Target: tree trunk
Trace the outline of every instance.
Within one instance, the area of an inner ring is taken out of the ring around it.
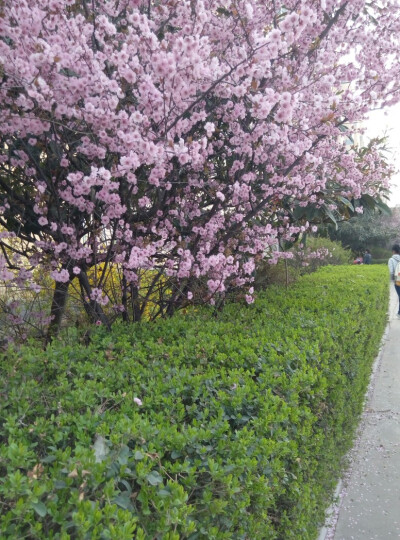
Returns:
[[[138,322],[141,320],[142,316],[142,311],[139,304],[139,291],[138,286],[132,284],[131,287],[131,301],[133,316],[133,320],[134,322]],[[142,306],[144,311],[145,304]]]
[[[289,271],[287,259],[284,260],[285,268],[285,281],[286,289],[289,285]]]
[[[81,288],[84,291],[88,298],[88,300],[83,299],[85,309],[92,321],[95,322],[99,321],[103,324],[110,330],[111,326],[110,322],[99,303],[95,301],[90,299],[92,288],[90,284],[86,272],[81,271],[78,277]]]
[[[124,309],[122,313],[122,317],[124,322],[129,322],[128,305],[127,289],[128,289],[127,281],[125,275],[123,275],[122,280],[122,305]]]
[[[65,312],[66,305],[68,294],[68,290],[70,282],[65,283],[59,282],[55,282],[55,286],[50,313],[52,318],[47,330],[47,333],[45,342],[46,346],[51,342],[54,337],[56,337],[60,329],[61,324],[63,316]]]

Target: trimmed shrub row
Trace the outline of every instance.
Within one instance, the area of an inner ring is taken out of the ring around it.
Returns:
[[[262,294],[252,306],[230,305],[216,315],[208,308],[153,324],[116,325],[110,334],[99,328],[90,344],[56,342],[45,353],[33,345],[5,353],[1,366],[0,538],[59,539],[161,539],[165,540],[194,539],[314,539],[354,435],[371,369],[385,325],[388,291],[386,268],[377,266],[329,267],[304,277],[290,289],[275,287]]]

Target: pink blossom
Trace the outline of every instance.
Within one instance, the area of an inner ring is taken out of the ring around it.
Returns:
[[[90,299],[94,301],[103,306],[108,304],[107,303],[109,302],[109,298],[105,295],[101,289],[97,288],[93,288],[90,295]]]
[[[50,274],[53,279],[58,282],[60,282],[67,283],[70,279],[69,272],[65,269],[60,270],[62,271],[58,271],[56,270],[51,272]]]
[[[30,287],[34,292],[38,294],[42,289],[39,284],[35,283],[31,283]]]
[[[211,137],[213,132],[215,131],[215,127],[214,123],[210,122],[207,122],[204,127],[208,137]]]

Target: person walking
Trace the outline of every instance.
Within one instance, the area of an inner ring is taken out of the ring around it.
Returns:
[[[371,254],[369,249],[366,249],[363,258],[363,264],[371,264],[372,258]]]
[[[392,257],[389,259],[388,264],[391,279],[394,283],[397,294],[399,298],[399,304],[397,318],[400,318],[400,281],[397,281],[398,277],[399,276],[395,276],[395,270],[397,265],[400,261],[400,245],[395,243],[392,247]]]

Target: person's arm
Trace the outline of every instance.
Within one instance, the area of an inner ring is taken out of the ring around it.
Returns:
[[[394,261],[393,257],[391,257],[388,262],[388,264],[391,280],[394,280],[395,265],[395,261]]]

